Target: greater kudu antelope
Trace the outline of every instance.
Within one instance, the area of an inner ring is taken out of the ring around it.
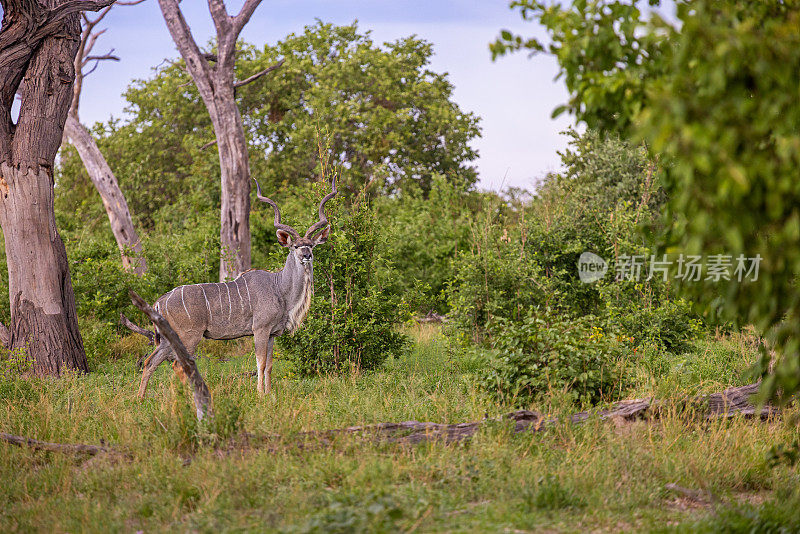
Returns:
[[[330,231],[324,208],[326,203],[337,194],[336,183],[334,178],[331,192],[323,198],[319,206],[319,220],[309,228],[303,237],[292,227],[281,223],[280,211],[276,203],[262,194],[257,180],[257,199],[272,206],[279,244],[290,250],[284,268],[277,272],[250,269],[232,281],[223,283],[208,283],[180,286],[163,295],[154,303],[153,308],[165,317],[184,343],[189,353],[193,354],[202,338],[219,339],[232,339],[253,335],[257,362],[258,392],[262,394],[269,392],[271,385],[272,355],[274,338],[286,331],[292,332],[300,326],[309,309],[313,290],[313,247],[327,241]],[[143,399],[150,376],[162,362],[168,359],[174,360],[174,355],[168,342],[160,336],[156,327],[156,348],[145,361],[138,396]]]

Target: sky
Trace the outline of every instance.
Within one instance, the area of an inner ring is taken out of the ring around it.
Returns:
[[[476,164],[480,177],[479,188],[497,190],[511,186],[531,189],[546,173],[561,168],[557,152],[566,146],[566,138],[560,133],[570,126],[571,119],[563,115],[555,120],[551,118],[551,110],[568,99],[562,82],[556,82],[557,67],[553,58],[542,56],[530,57],[523,52],[492,61],[488,46],[504,28],[528,36],[544,36],[537,24],[522,21],[517,11],[510,10],[506,0],[263,0],[240,37],[257,46],[276,42],[291,33],[297,33],[317,20],[347,25],[357,19],[360,30],[371,30],[375,42],[391,41],[414,34],[431,42],[434,48],[431,70],[447,73],[454,88],[453,98],[463,110],[473,112],[481,118],[482,136],[473,143],[479,154]],[[147,0],[138,6],[116,6],[97,28],[107,30],[98,41],[92,53],[105,53],[112,49],[121,62],[104,62],[85,80],[80,111],[81,120],[88,125],[114,117],[123,117],[125,104],[122,93],[132,80],[151,77],[153,68],[165,59],[179,56],[167,30],[156,0]],[[198,44],[205,45],[214,33],[206,2],[199,0],[182,0],[181,7]],[[243,0],[227,0],[228,13],[238,13]]]

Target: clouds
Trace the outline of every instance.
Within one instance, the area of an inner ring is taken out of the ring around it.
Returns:
[[[390,2],[367,0],[264,0],[243,32],[244,39],[259,46],[300,30],[315,19],[342,24],[358,19],[361,30],[371,30],[376,41],[383,42],[414,34],[434,43],[433,70],[447,72],[455,87],[454,98],[462,109],[473,112],[482,118],[483,137],[474,143],[480,155],[477,161],[481,187],[495,189],[506,186],[531,187],[534,180],[560,165],[556,151],[564,148],[566,139],[558,134],[570,124],[567,118],[550,119],[551,110],[568,99],[563,84],[554,82],[556,63],[549,57],[527,58],[524,53],[492,61],[487,47],[502,27],[528,35],[538,32],[534,24],[521,22],[516,12],[509,11],[506,1],[473,2],[450,0],[423,1],[409,0]],[[124,102],[121,94],[132,79],[150,77],[153,68],[164,59],[178,55],[170,39],[156,3],[147,2],[137,6],[115,8],[103,23],[108,30],[97,44],[97,51],[112,48],[123,61],[103,64],[86,80],[80,113],[83,121],[89,124],[123,114]],[[213,27],[204,2],[183,3],[185,14],[198,43],[207,43],[213,35]],[[236,11],[242,4],[228,1],[230,13]]]

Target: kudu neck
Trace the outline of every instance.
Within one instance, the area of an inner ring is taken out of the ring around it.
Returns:
[[[282,283],[278,287],[282,287],[285,294],[296,292],[302,289],[305,284],[310,282],[313,278],[313,263],[309,263],[304,265],[298,261],[294,253],[290,251],[285,263],[284,268],[278,274]]]

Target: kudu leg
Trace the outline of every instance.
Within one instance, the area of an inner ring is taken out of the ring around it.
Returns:
[[[273,349],[274,337],[270,336],[267,342],[265,364],[265,393],[269,393],[271,389],[271,375],[273,364]]]
[[[170,353],[170,347],[166,344],[163,343],[156,347],[156,348],[144,362],[143,369],[138,395],[139,399],[144,399],[147,386],[150,378],[160,364],[167,359]]]
[[[269,340],[269,336],[264,334],[256,333],[254,337],[255,352],[257,364],[257,389],[258,393],[263,395],[265,393],[264,384],[264,377],[267,361],[267,349]]]

